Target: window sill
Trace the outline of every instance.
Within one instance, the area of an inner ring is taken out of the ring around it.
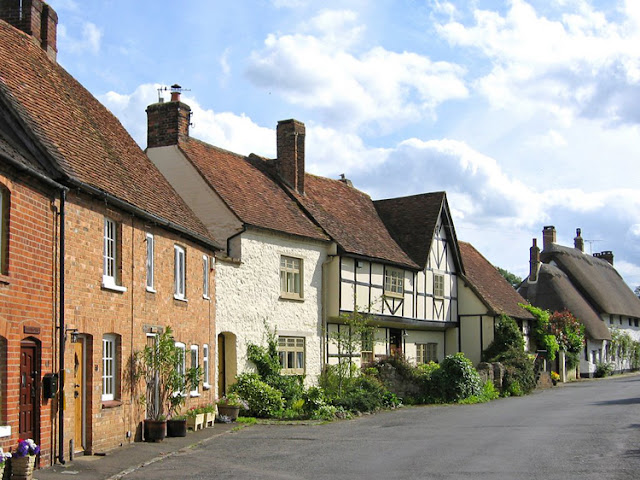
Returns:
[[[203,299],[205,299],[205,300],[209,301],[211,300],[210,296],[206,295],[203,295]]]
[[[304,302],[304,297],[299,296],[294,294],[281,293],[279,298],[282,300],[287,300],[300,302]]]
[[[403,299],[404,298],[404,294],[403,293],[389,292],[384,292],[384,297],[395,298],[399,299]]]
[[[10,285],[11,283],[10,277],[9,276],[4,274],[0,274],[0,284]]]
[[[123,286],[117,285],[111,281],[107,280],[103,277],[102,285],[102,289],[114,291],[119,293],[123,293],[127,291],[127,288]]]
[[[194,398],[199,397],[202,395],[198,392],[190,392],[190,394],[189,394],[191,398]]]
[[[203,384],[203,389],[205,390],[209,390],[211,389],[211,385],[207,383]]]
[[[174,294],[174,298],[175,300],[187,303],[188,302],[187,298],[179,296]]]
[[[0,426],[0,437],[10,437],[11,435],[11,426]]]
[[[146,291],[150,293],[154,293],[154,294],[158,292],[154,289],[155,288],[149,287],[147,285],[146,290]]]
[[[116,400],[104,400],[106,401],[102,401],[102,408],[105,409],[114,408],[118,407],[122,405],[122,401]]]

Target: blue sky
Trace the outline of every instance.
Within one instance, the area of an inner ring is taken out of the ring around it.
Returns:
[[[198,0],[187,2],[49,0],[59,16],[58,61],[115,114],[143,148],[146,144],[146,106],[158,100],[157,88],[177,83],[187,89],[181,98],[194,110],[192,136],[238,153],[275,156],[275,127],[279,119],[295,118],[307,124],[306,170],[336,179],[342,172],[360,189],[377,199],[446,190],[459,239],[472,243],[492,263],[524,277],[528,272],[529,246],[547,224],[556,226],[559,243],[572,246],[576,228],[582,228],[586,252],[613,251],[617,270],[633,288],[640,282],[640,1],[534,0],[489,1],[401,0],[352,1],[266,0],[226,2]]]

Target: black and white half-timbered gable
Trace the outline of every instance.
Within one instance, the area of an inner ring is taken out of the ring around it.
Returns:
[[[344,318],[355,312],[367,313],[371,325],[375,327],[373,335],[363,338],[360,351],[354,359],[366,363],[388,355],[400,354],[417,363],[442,360],[446,355],[459,351],[457,327],[458,319],[457,276],[463,270],[455,232],[444,192],[376,201],[357,189],[346,179],[336,180],[306,175],[305,194],[297,199],[335,243],[335,250],[323,267],[324,291],[324,359],[328,364],[336,363],[343,354],[333,340],[338,332],[349,331]]]

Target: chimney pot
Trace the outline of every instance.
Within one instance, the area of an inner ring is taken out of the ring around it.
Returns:
[[[176,84],[175,84],[171,86],[171,102],[180,102],[180,98],[182,89],[180,85]]]

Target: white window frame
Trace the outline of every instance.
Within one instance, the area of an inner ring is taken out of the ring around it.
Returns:
[[[426,343],[416,344],[416,364],[426,364],[432,361],[438,363],[438,344],[433,342]]]
[[[445,275],[438,273],[434,273],[434,282],[433,289],[434,297],[441,298],[445,298]]]
[[[116,399],[117,385],[117,369],[118,365],[117,350],[117,334],[104,334],[102,340],[102,390],[101,401],[112,401]]]
[[[208,255],[203,255],[203,298],[210,299],[209,291],[210,267],[210,259]]]
[[[404,286],[405,274],[403,270],[395,268],[387,267],[386,266],[384,276],[384,295],[387,296],[403,298],[404,294]]]
[[[118,271],[119,267],[118,248],[118,223],[105,215],[103,227],[103,270],[102,287],[108,289],[120,292],[126,292],[126,288],[118,284]]]
[[[280,280],[281,298],[293,299],[298,300],[303,299],[303,259],[285,255],[280,255]]]
[[[186,252],[184,248],[178,245],[174,245],[174,298],[180,300],[186,300]]]
[[[146,233],[146,289],[147,291],[155,293],[154,285],[155,267],[154,263],[155,251],[155,239],[154,235],[150,233]]]
[[[209,364],[209,345],[204,343],[203,348],[203,362],[202,360],[203,368],[203,388],[208,389],[212,386],[210,385]]]
[[[183,380],[182,385],[182,390],[173,393],[174,395],[181,394],[185,395],[186,385],[185,387],[186,357],[186,345],[181,342],[175,342],[174,344],[176,348],[182,351],[181,361],[176,367],[178,374],[180,374]]]
[[[199,345],[191,345],[190,350],[191,365],[190,366],[191,368],[195,368],[199,367]],[[199,388],[199,384],[196,384],[194,389],[190,391],[190,396],[195,397],[200,396]]]
[[[278,336],[278,349],[281,368],[281,374],[286,375],[305,375],[306,355],[306,341],[305,337],[286,336]]]

